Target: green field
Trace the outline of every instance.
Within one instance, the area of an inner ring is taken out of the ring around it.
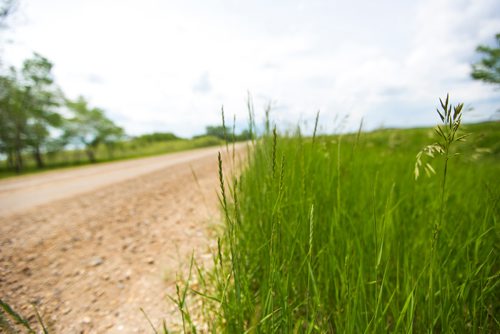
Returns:
[[[98,146],[95,153],[96,163],[144,157],[187,150],[192,149],[220,145],[224,142],[220,139],[212,136],[202,136],[194,139],[183,139],[179,138],[170,140],[149,142],[129,141],[125,141],[116,143],[111,152],[105,145]],[[0,161],[0,178],[39,172],[61,168],[66,168],[91,164],[87,156],[85,150],[65,150],[49,153],[45,153],[43,156],[45,163],[44,169],[37,168],[35,159],[29,154],[24,154],[24,168],[21,173],[17,173],[8,166],[6,161]]]
[[[291,135],[280,135],[269,131],[249,152],[247,165],[240,177],[222,176],[223,190],[220,197],[226,219],[225,231],[219,242],[219,250],[214,256],[214,268],[207,274],[200,270],[195,292],[204,296],[206,321],[210,323],[213,332],[242,333],[384,333],[391,332],[402,333],[498,333],[500,308],[498,247],[499,243],[500,153],[500,122],[462,125],[462,133],[470,133],[465,142],[455,142],[451,145],[446,175],[444,175],[444,157],[438,154],[428,160],[436,174],[428,177],[423,170],[416,181],[414,172],[417,153],[424,147],[437,141],[435,130],[429,128],[401,130],[392,129],[346,135],[306,137],[297,132]],[[178,299],[180,308],[186,312],[188,307],[181,292]],[[190,317],[185,313],[186,326],[190,326]]]

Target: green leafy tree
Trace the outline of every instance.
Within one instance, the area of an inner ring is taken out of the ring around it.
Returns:
[[[106,117],[104,110],[97,108],[93,108],[89,107],[88,103],[83,97],[79,97],[76,101],[67,100],[66,105],[72,111],[73,116],[66,121],[64,126],[65,130],[65,137],[68,141],[78,146],[83,146],[90,162],[96,162],[96,151],[99,145],[103,144],[108,148],[108,152],[112,152],[115,143],[121,139],[124,135],[124,130],[120,127],[114,124],[110,119]]]
[[[472,65],[472,71],[471,75],[474,79],[483,81],[487,83],[499,85],[500,83],[500,33],[495,35],[496,46],[491,47],[489,46],[481,45],[477,47],[477,52],[483,55],[483,58],[478,62]]]
[[[6,74],[0,77],[0,150],[7,155],[8,166],[19,172],[23,169],[23,153],[30,149],[39,168],[44,166],[42,154],[51,139],[51,130],[61,125],[61,117],[57,110],[60,93],[54,83],[51,72],[52,64],[45,58],[35,53],[34,56],[24,62],[22,70],[18,71],[12,67],[8,70]]]
[[[52,63],[40,55],[35,53],[33,57],[25,61],[22,69],[23,87],[26,97],[25,107],[28,109],[27,140],[27,144],[32,150],[33,155],[38,167],[42,168],[44,164],[42,152],[46,150],[47,146],[51,140],[50,130],[62,126],[62,117],[57,111],[61,101],[61,94],[59,90],[54,84],[54,80],[51,71],[53,66]]]
[[[246,129],[244,129],[241,133],[235,136],[235,140],[238,141],[243,141],[250,140],[252,138],[252,134],[251,134],[250,130]]]
[[[23,159],[22,152],[26,145],[26,135],[28,115],[25,105],[26,98],[25,93],[19,85],[18,74],[15,68],[11,67],[6,74],[0,77],[0,151],[7,156],[7,163],[9,167],[16,170],[16,172],[20,172],[23,167]]]
[[[156,142],[171,141],[171,140],[180,139],[175,134],[167,132],[153,132],[155,133],[145,134],[141,135],[134,138],[134,142],[135,141],[141,144],[148,144]]]
[[[251,139],[251,134],[250,130],[246,129],[239,134],[233,133],[233,129],[229,129],[228,127],[220,126],[206,126],[206,133],[203,135],[194,137],[208,136],[212,136],[229,142],[238,141],[242,141]]]
[[[105,119],[100,127],[100,134],[102,142],[105,146],[107,150],[109,159],[113,158],[114,155],[114,151],[121,140],[125,138],[125,133],[124,129],[120,127],[115,124],[109,119]]]
[[[206,129],[206,135],[213,136],[223,140],[226,140],[228,137],[229,139],[229,133],[230,133],[228,128],[223,126],[207,126]]]

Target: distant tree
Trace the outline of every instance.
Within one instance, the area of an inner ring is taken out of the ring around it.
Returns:
[[[243,141],[250,140],[252,137],[252,135],[250,131],[251,130],[245,129],[240,134],[236,135],[236,141]]]
[[[61,117],[57,111],[59,91],[54,84],[51,72],[52,64],[45,58],[36,54],[31,58],[25,61],[20,72],[11,67],[6,74],[0,77],[0,143],[0,150],[6,155],[10,166],[19,172],[23,167],[23,152],[30,147],[38,167],[43,167],[42,152],[50,140],[50,130],[61,125]]]
[[[207,126],[206,129],[206,135],[211,136],[213,136],[219,138],[223,140],[229,139],[230,137],[229,129],[227,127],[221,126]]]
[[[51,139],[50,130],[62,126],[62,118],[56,109],[61,105],[62,94],[55,85],[51,71],[53,66],[52,63],[40,55],[35,53],[33,57],[25,61],[22,70],[22,86],[26,97],[25,106],[28,110],[28,121],[26,133],[27,137],[27,144],[32,150],[33,155],[38,167],[42,168],[44,165],[42,154]]]
[[[160,132],[153,132],[155,133],[145,134],[141,135],[134,138],[134,142],[135,141],[139,143],[149,143],[165,141],[169,141],[177,139],[180,139],[175,134],[167,132],[164,133]]]
[[[125,133],[124,129],[120,127],[113,123],[110,119],[106,119],[100,127],[101,137],[102,142],[105,146],[107,150],[109,158],[113,158],[115,149],[118,143],[125,138]]]
[[[12,168],[17,172],[21,171],[23,167],[23,161],[22,152],[26,145],[26,132],[28,116],[27,110],[25,107],[25,93],[19,85],[18,72],[11,66],[6,75],[0,76],[0,152],[6,154],[8,166]]]
[[[476,51],[484,56],[479,62],[472,65],[472,71],[471,75],[474,79],[483,81],[487,83],[499,85],[500,83],[500,33],[495,35],[496,42],[496,46],[491,47],[483,45],[477,47]]]
[[[20,172],[23,164],[22,161],[21,149],[17,150],[17,158],[14,152],[14,136],[15,131],[18,127],[15,121],[15,116],[17,107],[14,102],[15,100],[14,96],[18,95],[16,72],[14,68],[11,68],[6,71],[3,69],[2,54],[1,55],[3,41],[0,37],[0,70],[2,70],[0,78],[0,153],[6,154],[8,167],[15,169]],[[6,18],[11,15],[14,8],[14,0],[0,0],[0,31],[6,27]]]
[[[120,127],[114,124],[110,119],[106,117],[104,110],[97,108],[90,108],[87,101],[83,97],[79,97],[76,101],[67,100],[66,104],[73,114],[64,124],[65,137],[70,142],[83,147],[88,157],[89,161],[96,162],[95,152],[100,144],[104,144],[111,151],[114,144],[124,136],[124,130]]]
[[[245,129],[240,134],[234,133],[233,135],[233,130],[223,126],[207,126],[205,135],[201,135],[204,136],[211,136],[216,137],[222,140],[225,140],[229,142],[236,141],[242,141],[251,139],[251,134],[249,130]],[[201,136],[197,136],[194,138],[201,137]]]

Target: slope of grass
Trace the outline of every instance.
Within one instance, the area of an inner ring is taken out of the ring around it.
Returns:
[[[433,129],[386,130],[342,136],[323,136],[305,139],[299,132],[287,136],[267,135],[255,145],[248,157],[248,165],[239,178],[221,178],[222,187],[221,200],[226,219],[225,233],[220,242],[219,252],[215,255],[213,272],[200,276],[202,293],[211,305],[207,310],[214,332],[241,333],[292,332],[296,333],[431,332],[482,333],[499,331],[499,299],[498,232],[500,186],[500,122],[463,126],[470,135],[465,143],[457,143],[456,148],[461,154],[452,156],[449,162],[445,198],[441,200],[443,160],[438,157],[430,162],[438,175],[414,179],[415,156],[423,147],[436,141]],[[444,218],[439,228],[439,240],[435,244],[437,222],[442,212]]]
[[[223,141],[215,137],[209,136],[203,136],[193,139],[177,139],[139,144],[133,142],[124,142],[117,144],[113,151],[109,151],[104,145],[99,146],[95,153],[96,159],[96,163],[106,162],[144,157],[193,149],[211,146],[221,145]],[[33,173],[62,168],[66,168],[91,164],[84,150],[69,150],[44,155],[45,167],[40,169],[36,167],[35,161],[31,155],[27,154],[24,155],[24,168],[20,174],[7,168],[5,160],[0,167],[0,178]]]

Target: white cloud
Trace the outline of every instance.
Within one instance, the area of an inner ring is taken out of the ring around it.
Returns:
[[[287,124],[313,119],[317,110],[321,109],[325,127],[331,129],[336,114],[349,114],[353,128],[363,116],[369,128],[382,124],[404,126],[434,123],[433,111],[438,97],[450,92],[454,101],[464,101],[476,107],[477,113],[487,118],[498,105],[498,91],[468,78],[476,44],[488,42],[500,28],[500,5],[493,0],[356,1],[303,1],[249,2],[225,0],[164,2],[159,0],[133,1],[99,1],[25,0],[10,34],[17,44],[5,46],[5,58],[16,64],[35,50],[53,60],[58,81],[70,98],[82,94],[90,98],[91,102],[106,109],[131,133],[151,131],[174,131],[180,135],[190,135],[203,131],[205,125],[220,122],[220,109],[223,104],[227,115],[236,114],[239,120],[246,120],[245,100],[248,89],[254,94],[257,117],[262,117],[264,105],[273,100],[276,120]]]
[[[204,72],[200,77],[193,87],[193,92],[198,93],[206,94],[212,90],[212,86],[210,81],[208,72]]]

